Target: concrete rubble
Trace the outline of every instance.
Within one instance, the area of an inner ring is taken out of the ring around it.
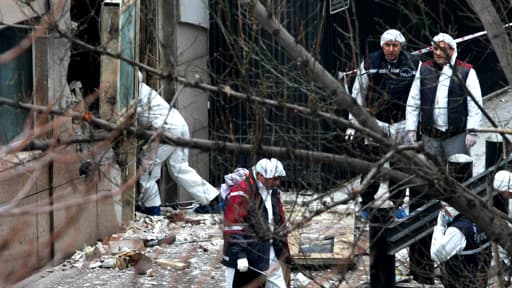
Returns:
[[[220,263],[222,255],[222,214],[196,214],[191,209],[179,210],[164,208],[163,212],[166,216],[149,216],[137,213],[136,217],[123,233],[115,234],[83,249],[77,251],[63,263],[57,266],[45,269],[21,283],[18,287],[124,287],[128,284],[137,287],[225,287],[225,269]],[[358,248],[352,264],[348,267],[339,267],[335,265],[322,267],[296,267],[291,274],[291,287],[320,287],[319,284],[329,287],[364,287],[368,282],[367,228],[361,222],[356,233],[360,233]],[[319,207],[345,198],[344,193],[334,193],[330,196],[316,198],[312,195],[301,199],[293,193],[284,193],[285,206],[292,199],[309,210],[313,207]],[[347,213],[355,213],[357,206],[349,203],[340,208]],[[405,276],[406,265],[402,272]]]

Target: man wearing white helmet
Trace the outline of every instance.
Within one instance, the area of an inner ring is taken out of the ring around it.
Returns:
[[[395,29],[389,29],[382,34],[380,40],[380,50],[370,53],[360,66],[352,90],[352,96],[358,104],[364,107],[377,119],[380,126],[386,128],[390,137],[394,138],[397,143],[401,144],[406,140],[405,121],[405,114],[407,97],[420,61],[403,49],[406,41],[401,32]],[[391,199],[396,207],[395,215],[398,219],[406,216],[405,210],[401,207],[405,193],[404,188],[397,191],[391,191]],[[365,206],[374,200],[374,196],[379,189],[379,182],[374,182],[362,196],[361,206]],[[381,158],[383,153],[382,149],[374,144],[367,143],[365,154],[369,156],[368,160],[375,161]],[[350,140],[354,135],[354,129],[347,129],[346,138]],[[381,190],[385,187],[394,187],[393,183],[384,182],[380,185]],[[351,114],[348,119],[355,121]],[[363,216],[367,217],[364,211]]]
[[[433,38],[433,60],[423,62],[418,70],[407,101],[406,122],[406,127],[410,141],[415,143],[417,132],[421,133],[424,144],[425,153],[436,156],[439,163],[444,166],[451,155],[462,153],[470,156],[470,148],[476,143],[477,137],[475,133],[467,133],[468,129],[480,128],[481,113],[478,105],[482,106],[482,98],[479,81],[475,71],[470,64],[457,60],[457,46],[455,41],[449,34],[440,33]],[[468,92],[473,95],[473,99]]]
[[[512,198],[512,172],[505,170],[499,170],[494,176],[493,184],[494,194],[494,207],[505,213],[510,215],[512,211],[510,208],[510,203],[509,199]]]
[[[283,288],[287,287],[284,273],[286,264],[291,261],[286,232],[286,221],[279,191],[276,187],[281,176],[286,176],[281,162],[274,158],[270,159],[263,158],[254,165],[250,170],[246,178],[232,186],[226,198],[224,216],[224,256],[221,264],[227,267],[226,271],[227,287],[251,287],[276,287]]]
[[[446,203],[442,202],[442,209],[438,216],[437,224],[434,228],[430,251],[432,259],[436,264],[440,264],[442,280],[444,287],[487,287],[488,273],[492,255],[490,241],[486,234],[475,224]]]

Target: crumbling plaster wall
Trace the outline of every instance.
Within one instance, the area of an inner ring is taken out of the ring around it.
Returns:
[[[6,284],[16,282],[27,276],[33,271],[53,261],[57,262],[86,245],[92,244],[98,239],[119,231],[121,224],[116,205],[119,201],[118,197],[106,197],[101,200],[84,202],[83,204],[63,206],[58,209],[50,209],[66,202],[113,191],[121,185],[119,180],[121,174],[112,154],[103,155],[100,167],[103,171],[90,180],[78,175],[81,158],[77,156],[80,149],[76,144],[52,152],[53,157],[49,161],[38,159],[42,151],[21,152],[0,158],[0,205],[5,209],[6,205],[15,204],[13,208],[31,207],[23,213],[0,217],[0,262],[10,265],[0,265],[0,283]],[[70,93],[67,81],[67,76],[70,53],[70,42],[55,31],[50,31],[46,36],[36,40],[32,48],[34,59],[34,103],[41,105],[53,104],[57,108],[64,109],[69,105]],[[43,117],[39,115],[34,120],[36,126],[50,122],[62,124],[52,124],[53,130],[43,132],[44,138],[50,138],[57,134],[68,135],[72,124],[71,118]],[[50,8],[64,3],[62,12],[58,18],[58,28],[65,33],[70,33],[71,22],[69,13],[71,0],[35,1],[50,3]],[[11,13],[14,6],[1,6],[0,15]],[[19,202],[13,203],[13,199],[22,196]],[[25,20],[20,17],[17,21]]]

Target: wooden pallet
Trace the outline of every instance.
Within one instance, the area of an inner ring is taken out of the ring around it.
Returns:
[[[341,265],[347,265],[352,262],[354,251],[354,216],[353,211],[350,213],[345,209],[330,210],[314,217],[309,221],[303,221],[308,218],[308,214],[302,210],[295,209],[287,212],[287,217],[292,225],[304,222],[303,226],[293,231],[288,238],[292,257],[297,265],[310,266]]]

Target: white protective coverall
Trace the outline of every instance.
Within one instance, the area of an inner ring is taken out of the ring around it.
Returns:
[[[443,217],[443,213],[442,211],[438,213],[437,224],[434,228],[431,245],[430,251],[432,260],[437,264],[439,264],[446,261],[452,257],[456,254],[460,254],[464,249],[467,243],[466,239],[463,233],[458,229],[454,227],[447,227],[448,223]],[[450,212],[453,218],[460,213],[449,205],[447,208]]]
[[[219,191],[205,180],[192,168],[188,165],[188,148],[184,147],[178,147],[162,143],[158,144],[155,143],[149,146],[142,154],[143,159],[142,164],[145,170],[139,181],[141,190],[139,201],[143,207],[153,207],[161,205],[160,194],[157,182],[161,175],[161,167],[164,161],[166,161],[171,176],[178,185],[182,186],[185,190],[189,192],[194,199],[204,205],[208,203],[219,194]],[[138,124],[146,129],[156,129],[163,127],[166,132],[179,137],[190,138],[189,128],[186,122],[178,110],[172,107],[153,89],[140,80],[137,112]],[[157,148],[156,152],[151,148]]]

